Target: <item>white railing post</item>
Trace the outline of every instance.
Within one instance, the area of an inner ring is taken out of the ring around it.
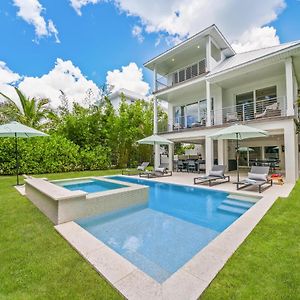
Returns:
[[[242,104],[242,120],[244,123],[245,119],[245,104]]]

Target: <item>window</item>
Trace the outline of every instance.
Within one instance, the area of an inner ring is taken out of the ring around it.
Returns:
[[[187,67],[186,72],[186,80],[191,78],[192,76],[192,67]]]
[[[265,88],[257,90],[256,91],[256,101],[269,100],[277,97],[277,95],[276,86],[272,86],[270,87]]]
[[[277,102],[277,91],[276,86],[273,86],[265,88],[257,90],[256,91],[256,112],[259,113],[263,113],[266,107],[273,104]]]
[[[179,107],[175,107],[175,114],[174,112],[175,121],[174,123],[175,127],[180,128],[184,128],[185,126],[185,116],[184,112],[185,110],[185,106],[177,106]]]
[[[214,43],[211,43],[211,55],[214,59],[215,61],[219,62],[221,59],[221,53],[220,49],[217,48]]]
[[[193,103],[186,106],[187,122],[187,127],[191,127],[194,123],[198,122],[198,102],[194,103]]]
[[[179,82],[181,82],[185,80],[185,70],[180,70],[179,73]]]
[[[198,75],[198,64],[193,64],[195,65],[192,65],[191,69],[192,67],[192,77],[194,77]]]
[[[240,94],[236,96],[236,102],[237,108],[236,108],[239,120],[249,120],[254,118],[254,96],[253,92],[248,92],[246,93]]]

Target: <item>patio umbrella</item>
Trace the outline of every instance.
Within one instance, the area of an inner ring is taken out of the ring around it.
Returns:
[[[140,144],[144,144],[156,146],[154,145],[169,145],[173,144],[173,142],[163,137],[153,134],[155,135],[152,135],[143,139],[136,141]]]
[[[239,149],[239,152],[249,152],[247,151],[252,152],[255,150],[249,147],[239,147],[238,151]]]
[[[0,137],[13,137],[15,140],[15,149],[16,163],[16,167],[17,185],[19,185],[19,166],[18,145],[18,138],[27,138],[39,136],[48,136],[48,135],[42,132],[24,125],[17,122],[11,122],[11,123],[0,125]]]
[[[156,135],[152,135],[146,138],[136,141],[140,144],[157,145],[168,145],[173,144],[173,142],[163,137]]]
[[[238,156],[239,150],[239,141],[242,140],[252,138],[264,137],[268,135],[266,131],[248,126],[236,124],[229,127],[223,129],[209,136],[210,137],[214,139],[232,140],[236,140],[236,151],[237,173],[237,182],[239,182],[239,154]]]

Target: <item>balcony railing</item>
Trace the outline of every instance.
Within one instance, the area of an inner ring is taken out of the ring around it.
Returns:
[[[195,77],[203,76],[206,72],[206,59],[202,59],[202,60],[175,71],[170,74],[163,76],[162,76],[156,80],[156,91],[160,91],[164,89],[169,88],[182,83],[197,78]]]
[[[286,116],[286,104],[285,97],[276,97],[267,99],[255,101],[251,100],[247,101],[243,104],[223,108],[219,110],[213,110],[211,113],[211,125],[218,125],[237,122],[244,122],[254,120],[258,120],[271,118],[283,116]]]
[[[281,117],[286,116],[286,102],[285,97],[277,97],[256,101],[252,100],[243,104],[223,108],[219,110],[213,110],[211,113],[211,126],[241,122],[245,122],[253,120],[260,120],[277,117]],[[206,110],[200,110],[200,117],[196,118],[189,116],[178,116],[174,118],[173,124],[164,124],[163,126],[159,126],[158,130],[160,133],[165,132],[177,131],[186,130],[194,128],[205,128],[207,125]]]

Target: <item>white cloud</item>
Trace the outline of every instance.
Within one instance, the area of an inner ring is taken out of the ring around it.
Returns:
[[[0,61],[0,92],[10,97],[15,97],[15,92],[12,86],[10,85],[15,85],[21,78],[21,76],[19,74],[15,73],[7,67],[6,63],[2,61]],[[0,96],[0,101],[3,100],[4,100],[3,97]]]
[[[252,28],[252,29],[245,32],[240,38],[238,42],[232,44],[232,46],[236,52],[243,52],[261,48],[278,45],[280,44],[279,38],[276,34],[276,30],[274,27],[264,26],[266,27],[258,28]]]
[[[58,32],[52,20],[49,20],[48,23],[42,15],[42,12],[45,10],[38,0],[13,0],[14,5],[19,8],[17,15],[22,18],[26,22],[34,26],[36,35],[39,39],[41,37],[54,35],[57,43],[59,41],[58,36]]]
[[[82,14],[81,9],[82,7],[87,5],[90,4],[96,4],[100,2],[102,0],[70,0],[70,4],[75,10],[77,14],[81,16]]]
[[[57,29],[52,20],[49,20],[48,23],[48,27],[49,33],[53,34],[55,38],[56,43],[60,43],[60,41],[58,37],[58,33]]]
[[[88,90],[91,90],[95,101],[99,94],[99,90],[96,84],[92,80],[88,80],[82,73],[80,69],[73,64],[70,60],[65,61],[58,58],[54,67],[49,73],[39,77],[26,77],[20,82],[19,87],[27,96],[32,97],[50,98],[52,107],[57,107],[60,103],[61,90],[65,93],[70,102],[78,102],[83,104]]]
[[[145,95],[149,92],[149,84],[143,81],[143,76],[142,69],[137,67],[136,63],[131,62],[128,66],[123,66],[121,70],[117,69],[112,71],[107,71],[106,82],[107,84],[113,86],[113,91],[116,91],[122,88],[133,91],[140,94]]]
[[[267,46],[271,46],[279,41],[278,37],[275,32],[264,26],[277,18],[286,5],[284,0],[266,0],[262,1],[258,0],[229,0],[225,1],[211,0],[170,0],[166,1],[154,0],[150,1],[130,0],[114,0],[120,10],[131,16],[139,17],[141,22],[145,28],[145,32],[166,32],[167,36],[167,43],[175,45],[183,38],[190,36],[212,24],[216,24],[230,41],[235,41],[236,45],[243,45],[242,50],[251,49],[260,45]],[[245,42],[245,38],[250,31],[253,37],[256,34],[260,39],[259,44],[255,39],[250,42]],[[261,41],[263,36],[266,38],[265,42]]]
[[[139,23],[144,27],[137,31],[141,32],[144,30],[148,33],[154,33],[165,34],[167,37],[167,43],[174,45],[184,38],[190,36],[212,24],[216,24],[229,40],[230,42],[234,41],[236,45],[240,44],[247,45],[250,47],[243,46],[243,50],[253,48],[252,43],[244,42],[244,38],[250,30],[252,33],[274,21],[286,6],[285,0],[225,0],[221,1],[217,0],[167,0],[163,1],[159,0],[146,1],[136,0],[110,0],[117,6],[121,12],[125,12],[129,16],[139,17]],[[82,6],[91,3],[95,4],[102,1],[98,0],[70,0],[72,5],[79,14]],[[259,36],[264,35],[269,43],[265,42],[264,45],[273,45],[278,38],[276,32],[272,39],[270,31],[266,33],[267,29],[262,29]],[[160,44],[161,36],[156,40],[156,45]]]
[[[137,38],[137,39],[141,44],[144,40],[143,31],[143,28],[141,26],[135,25],[132,30],[132,35]]]

